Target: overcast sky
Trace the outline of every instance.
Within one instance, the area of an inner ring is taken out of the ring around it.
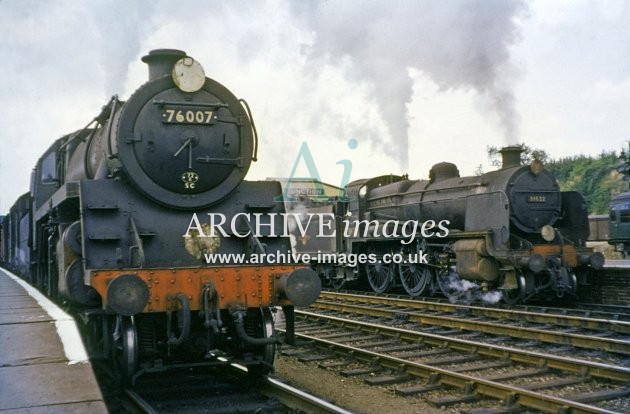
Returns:
[[[431,165],[443,161],[455,162],[463,175],[471,175],[480,164],[484,171],[492,170],[485,147],[519,143],[546,150],[553,158],[581,154],[596,155],[604,151],[619,151],[630,138],[630,1],[396,1],[194,1],[190,0],[160,1],[0,0],[0,214],[4,214],[19,195],[27,191],[33,164],[55,139],[87,125],[114,93],[124,100],[147,79],[147,68],[139,58],[155,48],[180,48],[204,65],[206,75],[218,81],[249,102],[260,134],[259,161],[251,166],[248,179],[288,176],[303,142],[308,144],[322,179],[338,185],[343,171],[337,160],[352,160],[351,180],[388,173],[409,173],[411,178],[426,178]],[[352,137],[359,143],[355,149],[347,145]]]

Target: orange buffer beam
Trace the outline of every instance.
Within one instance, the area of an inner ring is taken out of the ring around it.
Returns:
[[[188,297],[191,311],[201,310],[202,300],[202,289],[207,283],[212,283],[217,292],[221,309],[227,309],[233,307],[263,307],[279,305],[292,305],[289,301],[281,296],[282,277],[303,266],[228,266],[224,267],[152,269],[124,269],[91,271],[91,285],[100,295],[103,301],[103,309],[107,309],[107,293],[110,282],[123,275],[134,275],[138,277],[147,285],[149,292],[148,302],[142,312],[163,312],[177,309],[178,301],[173,299],[175,295],[182,293]]]

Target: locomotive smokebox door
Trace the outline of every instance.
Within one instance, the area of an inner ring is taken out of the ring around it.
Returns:
[[[126,103],[118,121],[115,142],[111,143],[127,175],[139,190],[154,201],[171,208],[189,209],[206,207],[220,202],[237,188],[244,178],[252,161],[256,139],[251,119],[241,102],[224,86],[206,77],[201,65],[182,51],[165,49],[153,51],[142,59],[149,65],[150,80],[133,94]]]

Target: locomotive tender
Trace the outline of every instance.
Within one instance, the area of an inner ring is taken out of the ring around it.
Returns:
[[[584,284],[591,269],[600,269],[605,261],[602,255],[585,246],[589,231],[587,211],[582,195],[574,191],[561,192],[555,178],[536,160],[529,165],[520,165],[521,146],[503,148],[503,168],[478,176],[462,177],[454,164],[444,162],[432,166],[429,180],[411,180],[401,176],[387,175],[351,182],[346,189],[347,202],[338,201],[330,204],[312,204],[307,211],[329,211],[335,215],[337,238],[322,240],[311,236],[301,237],[295,249],[310,254],[323,281],[337,288],[366,276],[372,290],[381,294],[400,284],[410,296],[440,291],[453,300],[463,299],[472,281],[480,293],[495,291],[508,303],[524,302],[536,296],[560,297],[575,294],[579,283]],[[406,221],[426,223],[434,232],[424,236],[419,233],[411,245],[402,237],[376,237],[371,229],[386,228]],[[364,255],[366,262],[355,266],[340,265],[348,255]],[[340,260],[316,261],[324,256],[321,252],[334,252]],[[447,226],[449,231],[438,231]]]
[[[262,214],[271,220],[284,211],[284,205],[273,200],[282,193],[279,182],[249,182],[243,180],[257,152],[257,136],[248,106],[218,82],[206,77],[201,65],[181,50],[163,49],[152,51],[142,59],[149,67],[149,80],[124,103],[114,96],[97,117],[84,128],[60,138],[41,156],[32,174],[31,192],[21,197],[2,222],[2,261],[52,298],[63,301],[76,308],[92,355],[112,358],[121,377],[128,382],[141,373],[174,365],[213,363],[221,359],[245,365],[255,375],[268,372],[273,363],[276,345],[281,342],[274,332],[272,313],[281,305],[286,316],[286,340],[293,340],[293,306],[305,306],[316,300],[322,284],[314,271],[302,265],[232,265],[210,266],[203,260],[204,254],[286,251],[291,248],[288,237],[274,237],[263,230],[254,234],[239,230],[248,237],[210,237],[187,230],[193,214],[199,211],[220,214],[228,220],[239,214]]]
[[[626,259],[630,251],[630,191],[619,193],[609,201],[608,232],[609,238],[608,242]],[[624,181],[630,181],[630,154],[622,149],[620,156],[620,166],[616,169],[623,175]]]

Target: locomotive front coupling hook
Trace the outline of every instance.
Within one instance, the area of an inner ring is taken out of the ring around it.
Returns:
[[[219,334],[223,324],[220,313],[219,299],[213,283],[211,281],[203,286],[202,293],[203,302],[202,304],[203,308],[204,328],[211,328],[215,334]],[[216,318],[213,315],[213,311],[210,307],[211,302],[214,306],[214,314]]]

